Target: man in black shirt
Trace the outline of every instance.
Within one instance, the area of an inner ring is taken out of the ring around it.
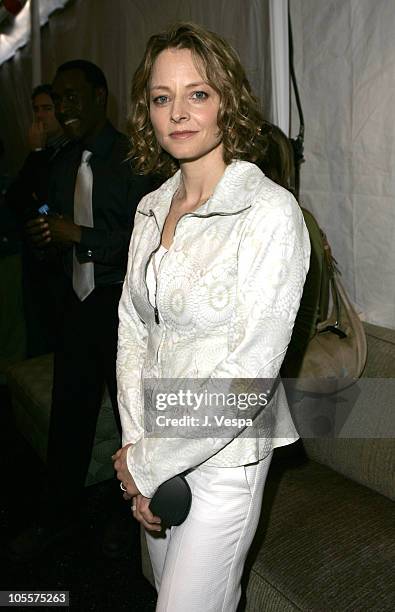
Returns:
[[[50,215],[30,222],[29,231],[32,239],[40,248],[54,244],[62,248],[65,274],[68,280],[68,287],[55,355],[53,393],[48,452],[49,494],[46,499],[46,521],[39,529],[30,530],[28,546],[25,537],[15,540],[11,548],[17,557],[22,547],[33,554],[56,539],[58,525],[67,527],[76,512],[87,474],[104,383],[107,384],[119,430],[120,424],[117,406],[115,369],[118,325],[118,305],[127,262],[128,246],[136,207],[142,196],[157,187],[151,178],[134,175],[127,160],[128,140],[116,130],[106,118],[107,85],[104,75],[96,65],[77,59],[59,67],[53,85],[56,114],[66,133],[74,142],[55,163],[49,193]],[[75,222],[81,167],[90,166],[91,196],[83,196],[91,200],[90,223],[82,224]],[[84,294],[80,295],[77,279],[79,270],[92,272]]]
[[[36,87],[32,93],[32,106],[34,118],[29,130],[28,137],[30,152],[14,181],[9,186],[6,193],[6,202],[18,215],[23,223],[27,217],[35,216],[38,208],[47,201],[50,170],[52,163],[68,142],[68,139],[64,133],[62,128],[55,115],[52,86],[48,84],[43,84]]]
[[[8,187],[5,196],[5,204],[15,218],[19,233],[23,238],[23,227],[27,219],[37,216],[39,207],[47,203],[49,180],[52,165],[69,141],[55,115],[52,86],[48,84],[41,84],[34,89],[32,95],[32,106],[34,118],[28,134],[30,152],[18,174]],[[58,300],[61,292],[61,282],[59,275],[60,263],[55,252],[51,251],[51,257],[47,255],[43,263],[43,253],[32,249],[31,244],[23,240],[22,245],[23,283],[23,303],[26,328],[26,353],[29,358],[53,351],[54,347],[53,341],[59,304]]]

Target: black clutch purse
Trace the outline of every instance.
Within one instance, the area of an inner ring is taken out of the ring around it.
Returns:
[[[151,500],[149,507],[152,513],[156,516],[160,517],[164,526],[168,527],[177,526],[183,523],[187,517],[191,506],[192,498],[192,494],[188,483],[183,475],[177,475],[160,485]]]

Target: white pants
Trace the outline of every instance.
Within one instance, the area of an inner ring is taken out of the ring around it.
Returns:
[[[146,532],[147,542],[158,594],[157,612],[232,612],[236,610],[241,594],[241,579],[246,557],[255,533],[260,515],[264,485],[273,453],[257,463],[233,468],[215,468],[201,465],[186,476],[192,491],[192,506],[188,517],[182,525],[168,529],[164,535]]]

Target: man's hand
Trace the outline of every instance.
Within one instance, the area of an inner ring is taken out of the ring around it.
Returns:
[[[133,498],[134,503],[132,507],[134,517],[147,529],[153,531],[161,531],[160,523],[161,519],[153,515],[149,508],[150,499],[143,496],[137,488],[132,476],[129,471],[127,465],[127,452],[131,444],[127,444],[116,452],[112,457],[118,480],[120,480],[126,490],[123,496],[125,500],[129,500]]]
[[[38,217],[28,222],[25,226],[25,231],[30,240],[34,247],[39,248],[45,247],[51,240],[49,228],[47,218],[42,217]]]
[[[81,228],[68,218],[60,216],[50,216],[46,217],[39,217],[28,222],[25,227],[26,232],[35,247],[41,248],[51,243],[63,245],[70,245],[73,243],[79,243],[81,239]]]
[[[72,243],[79,243],[81,240],[81,227],[77,225],[69,218],[61,216],[48,216],[48,223],[51,241],[58,244],[68,245]]]
[[[31,150],[45,148],[46,144],[47,138],[46,130],[43,123],[40,121],[34,121],[29,130],[28,135],[28,139],[29,145]]]

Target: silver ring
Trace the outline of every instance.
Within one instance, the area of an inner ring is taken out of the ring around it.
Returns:
[[[134,503],[131,507],[132,512],[135,512],[136,510],[136,506]]]
[[[123,492],[127,492],[127,490],[122,481],[120,484],[120,487]]]

